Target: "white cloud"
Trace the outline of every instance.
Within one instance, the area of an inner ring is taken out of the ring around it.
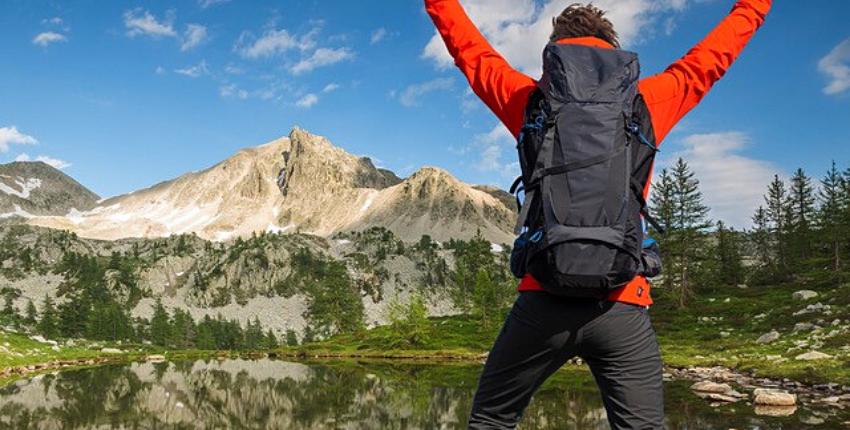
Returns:
[[[334,83],[330,83],[323,88],[322,93],[329,93],[337,90],[342,87],[338,84]]]
[[[305,108],[309,108],[313,106],[319,102],[319,97],[316,95],[311,93],[306,95],[296,102],[296,106]]]
[[[546,0],[541,4],[535,0],[461,0],[469,15],[496,49],[516,68],[528,74],[538,74],[541,66],[541,54],[552,30],[551,19],[560,14],[565,6],[570,3],[557,0]],[[640,41],[650,24],[655,23],[661,13],[681,10],[691,3],[711,0],[596,0],[593,4],[609,12],[609,16],[620,36],[621,43],[625,46],[631,46]],[[453,63],[439,35],[435,34],[424,49],[423,57],[433,60],[441,68],[449,68]]]
[[[17,162],[29,162],[33,161],[42,162],[47,164],[57,169],[62,170],[71,166],[72,164],[66,161],[43,155],[40,155],[34,158],[25,153],[21,153],[15,160]]]
[[[209,74],[209,68],[205,60],[202,60],[198,65],[181,69],[176,69],[175,73],[194,78]]]
[[[722,220],[738,228],[750,227],[750,219],[755,209],[763,203],[763,196],[770,181],[780,171],[769,162],[748,157],[739,153],[751,144],[748,134],[737,132],[726,132],[724,133],[696,134],[688,136],[681,141],[684,150],[670,154],[659,161],[659,168],[671,166],[679,156],[686,160],[700,181],[700,188],[707,204],[712,210],[710,216],[717,220]]]
[[[126,11],[124,15],[124,23],[127,30],[126,32],[127,36],[132,38],[141,35],[146,35],[154,38],[171,37],[176,37],[178,36],[173,26],[173,14],[169,13],[164,21],[160,21],[152,14],[148,11],[140,8]]]
[[[318,30],[315,28],[308,33],[300,37],[294,36],[284,29],[279,30],[271,29],[264,32],[262,36],[258,38],[251,32],[243,32],[237,41],[234,50],[244,57],[254,59],[273,56],[294,49],[307,50],[315,47],[315,42],[314,38]]]
[[[155,73],[160,76],[164,75],[168,73],[162,66],[157,66],[156,70],[155,68]]]
[[[249,97],[249,93],[245,90],[240,88],[235,84],[230,84],[220,87],[219,91],[220,95],[225,98],[237,98],[241,100],[245,100]]]
[[[43,32],[37,35],[32,41],[34,44],[46,47],[52,43],[68,41],[67,40],[66,36],[58,33],[47,31],[49,32]]]
[[[385,39],[388,35],[388,31],[385,28],[381,27],[373,32],[371,36],[370,43],[373,45],[378,43]]]
[[[62,18],[57,16],[49,19],[44,19],[40,22],[44,25],[54,25],[58,26],[62,25],[64,21],[63,22]]]
[[[398,95],[399,100],[402,105],[406,107],[412,107],[420,105],[420,97],[426,94],[434,91],[450,89],[454,84],[454,78],[438,78],[423,83],[409,86]]]
[[[208,38],[208,34],[207,27],[197,24],[188,24],[186,31],[184,33],[184,40],[181,46],[181,51],[187,51],[205,42]]]
[[[198,3],[199,7],[203,9],[219,4],[227,3],[233,0],[199,0]]]
[[[226,66],[224,70],[226,74],[235,75],[240,75],[244,73],[243,69],[231,63]]]
[[[355,55],[347,48],[340,48],[336,49],[330,48],[319,48],[309,57],[302,60],[290,68],[290,72],[295,75],[309,72],[317,68],[332,65],[344,61],[352,59]]]
[[[830,83],[822,91],[828,95],[834,95],[845,92],[850,88],[850,37],[835,47],[829,54],[820,60],[819,65],[819,70],[831,79]]]
[[[467,152],[477,152],[478,156],[478,161],[474,164],[476,169],[483,172],[500,172],[509,176],[515,176],[509,167],[510,163],[506,164],[502,162],[503,151],[513,147],[514,143],[514,139],[506,128],[501,124],[497,124],[487,133],[476,135],[472,148],[467,149]]]
[[[38,144],[38,140],[32,136],[21,133],[18,130],[15,126],[9,126],[0,128],[0,152],[8,152],[10,145],[14,144],[27,145],[34,145]]]

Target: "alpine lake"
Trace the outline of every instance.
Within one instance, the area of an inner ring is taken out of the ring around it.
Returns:
[[[293,362],[271,359],[247,360],[212,360],[179,362],[144,362],[117,364],[46,374],[16,381],[0,388],[0,429],[26,430],[125,429],[221,430],[238,429],[464,429],[481,365],[449,363],[430,364],[378,361],[305,361]],[[666,410],[666,428],[672,430],[765,430],[846,429],[850,411],[799,407],[789,416],[760,416],[753,406],[745,402],[715,407],[690,391],[691,381],[668,381],[665,386]],[[536,395],[519,428],[526,430],[574,429],[591,430],[609,429],[593,377],[583,368],[567,367],[555,375]]]

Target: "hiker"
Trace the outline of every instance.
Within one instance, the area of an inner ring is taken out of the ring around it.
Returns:
[[[666,136],[724,74],[765,19],[773,0],[739,0],[730,13],[702,42],[662,73],[640,80],[637,55],[620,49],[617,33],[603,11],[591,5],[572,4],[553,20],[553,31],[544,52],[543,76],[539,82],[511,68],[475,27],[457,0],[425,0],[425,5],[456,64],[469,81],[472,89],[517,139],[522,175],[513,188],[526,191],[521,206],[511,271],[520,278],[519,295],[487,359],[473,403],[468,429],[515,429],[537,388],[569,359],[579,356],[587,363],[598,384],[612,429],[663,429],[662,360],[647,309],[652,303],[647,275],[657,275],[657,244],[644,236],[644,221],[653,222],[646,205],[655,152]]]

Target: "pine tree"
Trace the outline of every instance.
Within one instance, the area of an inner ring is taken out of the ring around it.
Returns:
[[[790,208],[788,194],[784,183],[777,174],[769,186],[767,196],[765,196],[767,218],[769,222],[772,241],[775,245],[776,249],[777,263],[775,267],[777,271],[775,275],[783,282],[787,277],[788,257],[787,259],[789,222],[788,223]]]
[[[176,309],[171,320],[171,332],[170,337],[176,348],[181,349],[190,349],[196,346],[194,342],[196,328],[194,322],[191,316],[187,311],[180,309]]]
[[[217,348],[215,336],[215,331],[213,325],[213,321],[207,314],[197,326],[196,331],[196,335],[194,341],[196,348],[203,350],[216,350]]]
[[[261,324],[256,316],[254,321],[248,321],[244,336],[244,341],[245,349],[254,350],[262,349],[264,337]]]
[[[843,223],[842,185],[843,179],[837,168],[835,161],[833,161],[831,167],[822,180],[819,195],[820,205],[817,216],[822,238],[829,248],[832,273],[836,283],[840,283],[841,263],[841,250],[845,235],[847,224]]]
[[[37,325],[37,331],[45,337],[53,339],[58,338],[60,334],[59,324],[57,312],[52,300],[49,295],[45,295],[45,297],[41,314],[41,319]]]
[[[774,252],[775,248],[773,243],[769,217],[765,208],[760,206],[756,211],[752,219],[753,225],[753,230],[749,233],[749,237],[754,247],[755,256],[759,263],[762,269],[767,269],[768,273],[772,274],[776,273],[776,261],[774,257]]]
[[[298,338],[296,332],[291,329],[287,329],[285,337],[286,345],[291,347],[293,346],[297,346],[299,342],[298,343]]]
[[[26,324],[33,329],[36,325],[38,320],[38,313],[36,308],[32,300],[28,300],[24,322]]]
[[[674,232],[674,227],[673,223],[675,212],[675,203],[674,199],[675,189],[675,185],[672,177],[668,169],[663,169],[658,180],[652,189],[651,210],[652,214],[663,228],[668,232]],[[669,239],[673,236],[669,235],[662,235],[651,227],[652,230],[651,235],[656,238],[659,244],[665,254],[675,245],[675,241]],[[668,291],[673,291],[674,278],[671,274],[667,274],[662,277],[663,287]]]
[[[8,322],[12,324],[16,324],[20,318],[17,308],[14,305],[15,295],[11,292],[6,292],[4,299],[4,306],[2,310],[2,315],[4,319]]]
[[[811,180],[802,169],[798,169],[791,180],[789,196],[789,215],[788,219],[789,241],[789,247],[793,250],[789,254],[792,268],[799,271],[810,257],[811,246],[812,226],[814,217],[816,200],[814,188]]]
[[[718,221],[716,227],[717,244],[716,249],[718,268],[716,278],[722,285],[736,285],[741,284],[744,280],[744,275],[740,245],[737,232],[733,229],[729,229],[722,221]]]
[[[659,238],[662,251],[667,257],[664,277],[666,286],[671,287],[678,283],[677,293],[680,307],[685,307],[688,301],[694,294],[694,285],[698,283],[705,270],[703,266],[707,259],[705,241],[706,231],[711,225],[708,219],[709,208],[704,204],[698,180],[684,159],[680,158],[670,172],[663,171],[655,192],[653,205],[660,223],[667,229],[667,234]]]
[[[280,346],[277,338],[273,331],[269,329],[266,334],[261,345],[261,349],[266,350],[272,350],[277,348]]]
[[[307,288],[310,293],[308,301],[308,317],[313,326],[317,328],[325,335],[336,333],[350,333],[358,330],[363,327],[365,316],[363,305],[357,286],[347,273],[345,265],[336,261],[323,263],[326,273],[319,279],[310,281]]]
[[[172,346],[171,330],[169,316],[160,299],[157,300],[154,307],[154,312],[150,324],[150,339],[153,344],[166,347]]]

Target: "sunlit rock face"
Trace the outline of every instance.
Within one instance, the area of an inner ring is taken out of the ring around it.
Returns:
[[[73,231],[83,237],[112,240],[131,237],[150,238],[193,233],[206,240],[225,241],[262,232],[281,233],[306,233],[323,236],[345,231],[358,231],[378,226],[387,228],[404,240],[415,241],[425,234],[437,240],[468,239],[479,233],[495,243],[510,243],[514,210],[509,207],[510,198],[505,192],[491,187],[471,186],[463,183],[441,169],[426,167],[404,180],[387,170],[375,167],[369,158],[354,156],[331,144],[327,139],[295,128],[288,137],[243,150],[207,170],[189,173],[146,189],[102,201],[95,205],[96,196],[75,208],[65,207],[36,212],[23,217],[29,224]],[[21,190],[33,188],[33,184],[23,183]],[[16,208],[7,205],[10,218]]]

